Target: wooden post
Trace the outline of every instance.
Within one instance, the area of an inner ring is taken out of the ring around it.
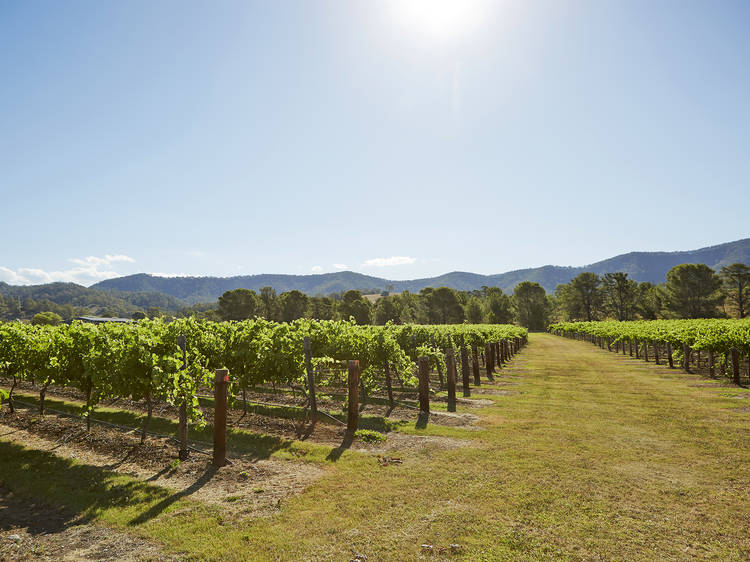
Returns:
[[[709,375],[712,379],[714,376],[714,354],[713,349],[709,349],[708,352],[708,365]]]
[[[185,402],[187,397],[183,396],[179,409],[178,432],[179,447],[178,458],[181,460],[185,460],[189,457],[188,442],[188,425],[187,410]],[[187,371],[186,346],[186,339],[184,335],[179,335],[177,339],[178,346],[181,348],[183,357],[183,363],[179,370],[183,371]]]
[[[358,360],[348,360],[348,405],[347,428],[348,433],[356,430],[358,425],[358,393],[360,373],[359,372],[359,364]]]
[[[499,342],[495,342],[497,343],[494,343],[494,350],[498,369],[501,369],[503,365],[503,360]]]
[[[386,382],[386,386],[388,395],[389,405],[392,409],[394,406],[394,402],[391,376],[389,368],[389,363],[387,359],[385,359],[384,364]]]
[[[481,385],[479,356],[478,348],[475,344],[472,347],[472,358],[473,356],[472,366],[474,379],[474,383],[477,387]]]
[[[440,361],[436,361],[436,367],[439,377],[439,388],[441,391],[444,387],[444,379],[442,371],[442,367]],[[431,347],[436,348],[435,340],[434,335],[430,336]]]
[[[633,355],[633,341],[630,337],[629,339],[629,356],[632,357]]]
[[[214,416],[214,438],[213,459],[212,463],[214,467],[221,467],[227,465],[226,456],[226,436],[227,414],[227,390],[229,378],[227,369],[216,369],[215,374],[214,405],[215,409]]]
[[[731,348],[731,357],[733,377],[733,383],[739,385],[740,383],[740,371],[739,350],[736,348]]]
[[[446,355],[447,381],[448,399],[447,410],[450,412],[456,412],[456,363],[453,348],[448,348]]]
[[[669,368],[674,368],[674,364],[673,359],[671,344],[670,342],[667,342],[667,350],[668,362]]]
[[[643,346],[644,352],[644,359],[647,363],[649,361],[648,348],[648,340],[644,341],[644,348]]]
[[[690,348],[687,344],[683,344],[683,367],[686,372],[691,373],[690,366]]]
[[[471,393],[470,392],[470,374],[469,359],[468,348],[464,345],[463,345],[460,352],[461,354],[462,373],[463,393],[464,397],[469,397]]]
[[[490,343],[485,343],[485,352],[486,362],[485,360],[487,377],[490,381],[494,381],[493,373],[493,366],[492,347]]]
[[[418,359],[419,388],[418,386],[419,396],[420,412],[424,414],[429,414],[429,358],[421,355]]]
[[[634,341],[635,351],[635,355],[636,359],[640,359],[640,344],[638,340],[636,338]]]
[[[315,380],[314,372],[312,367],[311,358],[311,341],[309,337],[304,337],[304,345],[305,363],[307,375],[308,390],[311,413],[311,417],[313,421],[316,421],[318,415],[316,397]]]
[[[659,349],[659,344],[658,340],[653,342],[654,348],[654,354],[655,364],[658,365],[660,364]]]

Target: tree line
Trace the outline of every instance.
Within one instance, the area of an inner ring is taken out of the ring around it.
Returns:
[[[639,283],[629,278],[626,273],[607,273],[602,276],[589,272],[582,273],[566,284],[558,284],[550,303],[556,321],[590,321],[610,319],[622,321],[632,320],[719,318],[726,317],[743,318],[747,316],[750,302],[750,266],[742,263],[736,263],[722,268],[718,273],[704,264],[682,264],[674,267],[667,274],[665,283],[656,285],[648,282]]]

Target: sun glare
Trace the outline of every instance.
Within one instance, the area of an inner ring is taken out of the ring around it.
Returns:
[[[452,39],[470,34],[478,28],[487,14],[489,0],[389,0],[389,9],[396,22],[411,32],[435,39],[444,40]]]

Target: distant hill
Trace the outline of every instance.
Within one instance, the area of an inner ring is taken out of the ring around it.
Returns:
[[[184,301],[163,292],[115,292],[86,287],[73,283],[65,283],[59,282],[40,285],[20,286],[13,286],[0,281],[0,296],[4,297],[15,298],[22,302],[30,299],[39,303],[49,302],[62,306],[69,307],[68,314],[84,314],[89,313],[119,316],[128,316],[135,311],[152,307],[157,307],[165,311],[175,312],[184,307]],[[46,310],[51,310],[49,306],[41,306]]]
[[[581,272],[588,271],[600,274],[621,271],[640,282],[662,283],[670,268],[683,263],[704,263],[717,270],[726,265],[737,262],[750,263],[750,238],[691,251],[673,252],[632,252],[580,267],[545,266],[537,268],[519,270],[493,275],[484,275],[466,272],[452,272],[436,277],[404,281],[395,281],[361,274],[349,271],[314,275],[292,275],[270,274],[230,277],[160,277],[147,274],[139,274],[101,281],[90,288],[101,291],[164,293],[189,304],[214,301],[225,291],[240,288],[258,290],[265,286],[271,286],[279,293],[295,289],[310,295],[322,295],[354,289],[367,293],[377,293],[385,290],[391,285],[396,292],[407,290],[415,293],[426,287],[448,286],[460,290],[475,290],[485,286],[497,286],[510,293],[516,285],[523,281],[539,282],[549,293],[560,283],[566,283]]]

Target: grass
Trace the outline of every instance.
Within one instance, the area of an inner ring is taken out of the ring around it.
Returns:
[[[0,441],[0,474],[8,487],[24,495],[42,497],[89,517],[161,541],[167,551],[183,552],[194,558],[234,559],[350,559],[356,552],[378,560],[425,558],[421,544],[435,545],[431,556],[480,560],[713,558],[723,560],[744,560],[750,558],[750,453],[749,414],[737,410],[747,405],[736,397],[747,390],[690,386],[702,382],[698,377],[618,356],[588,344],[544,334],[531,334],[529,345],[498,379],[515,382],[516,394],[503,396],[481,395],[495,403],[478,411],[484,432],[435,427],[405,431],[467,437],[469,446],[450,449],[430,448],[388,453],[402,458],[404,463],[381,466],[367,455],[344,455],[336,462],[327,462],[325,474],[304,493],[287,501],[276,515],[265,519],[224,522],[219,509],[119,476]],[[449,553],[449,544],[461,544],[459,553]]]

